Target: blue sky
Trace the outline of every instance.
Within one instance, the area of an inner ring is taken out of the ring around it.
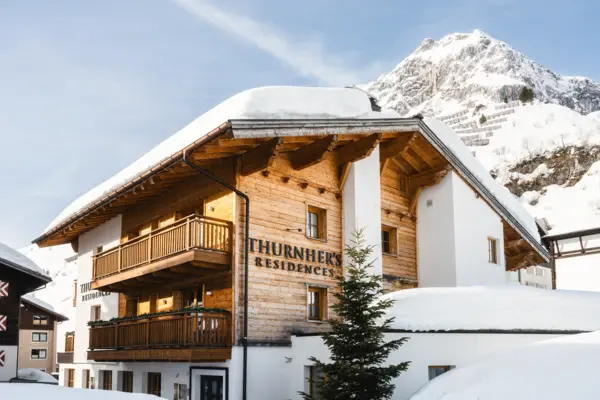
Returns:
[[[449,33],[481,29],[559,73],[588,76],[600,81],[600,28],[597,24],[600,6],[597,0],[562,2],[550,0],[494,0],[412,1],[306,0],[295,2],[276,0],[106,0],[99,2],[52,0],[4,1],[0,3],[0,219],[0,241],[19,248],[29,243],[71,200],[115,173],[200,114],[235,93],[251,87],[266,85],[345,85],[369,81],[392,68],[417,47],[426,36],[437,39]]]

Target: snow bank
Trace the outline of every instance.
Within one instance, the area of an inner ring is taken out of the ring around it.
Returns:
[[[587,118],[588,117],[600,122],[600,111],[597,111],[587,114]]]
[[[30,271],[35,274],[43,277],[48,278],[42,269],[26,256],[19,252],[0,242],[0,263],[3,261],[16,265],[22,268]]]
[[[411,397],[411,400],[506,400],[527,400],[534,399],[557,400],[571,399],[586,400],[598,399],[600,391],[600,382],[597,378],[597,361],[600,357],[600,332],[572,335],[540,342],[485,358],[476,363],[449,371],[430,382]]]
[[[20,399],[25,400],[79,400],[83,399],[88,400],[155,400],[160,399],[154,395],[135,393],[126,393],[117,391],[113,391],[71,388],[59,386],[24,383],[19,384],[15,383],[0,383],[0,398],[10,400]]]
[[[600,330],[600,293],[591,292],[542,290],[518,285],[491,287],[421,288],[404,290],[387,294],[383,298],[394,299],[394,304],[386,316],[395,318],[390,328],[414,331],[486,330],[531,330],[588,331]]]
[[[58,380],[51,375],[47,373],[37,369],[30,368],[20,369],[19,368],[17,377],[20,379],[33,381],[41,383],[54,384],[58,384]]]
[[[164,141],[132,164],[109,179],[78,198],[67,207],[49,224],[44,233],[48,232],[70,217],[96,202],[109,192],[140,175],[147,170],[173,155],[230,119],[298,119],[309,118],[357,118],[371,113],[371,105],[368,95],[360,90],[349,88],[272,87],[263,87],[248,90],[235,95],[210,110]]]
[[[432,118],[424,118],[425,123],[429,126],[440,140],[446,144],[454,154],[478,179],[513,215],[529,233],[535,240],[540,241],[539,233],[534,218],[527,211],[516,197],[509,192],[505,187],[496,182],[484,167],[471,153],[454,131],[442,122]]]

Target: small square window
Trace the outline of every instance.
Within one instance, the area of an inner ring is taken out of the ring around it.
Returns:
[[[489,263],[498,264],[497,242],[497,240],[492,238],[488,238],[488,259]]]
[[[327,318],[326,314],[327,308],[327,288],[313,287],[309,286],[308,289],[307,312],[307,316],[308,320],[317,321],[325,320]]]
[[[48,325],[49,318],[46,316],[34,315],[33,318],[33,325]]]
[[[382,250],[383,254],[392,255],[397,255],[397,229],[392,227],[382,225],[381,229],[382,241]]]
[[[47,350],[45,349],[32,349],[31,352],[31,359],[38,359],[43,360],[47,359]]]
[[[32,342],[46,342],[48,341],[47,334],[46,332],[33,332],[32,335]]]
[[[447,365],[443,366],[429,366],[428,369],[429,380],[431,380],[455,368],[455,366],[451,365]]]
[[[306,236],[309,238],[322,240],[326,239],[326,211],[327,210],[312,206],[307,206],[306,231]]]

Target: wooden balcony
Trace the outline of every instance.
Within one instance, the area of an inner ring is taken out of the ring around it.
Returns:
[[[227,270],[231,262],[232,230],[231,222],[194,214],[176,221],[172,224],[126,242],[116,247],[97,254],[93,259],[93,276],[92,289],[120,292],[131,290],[153,283],[167,284],[171,281],[181,281],[181,274],[193,275],[205,275],[216,270]]]
[[[72,364],[74,361],[74,353],[72,352],[57,352],[57,363],[60,364]]]
[[[125,322],[109,323],[105,325],[90,327],[90,334],[88,360],[101,361],[186,361],[190,362],[223,361],[231,358],[231,319],[228,313],[221,313],[193,312],[185,311],[149,318],[142,318]]]

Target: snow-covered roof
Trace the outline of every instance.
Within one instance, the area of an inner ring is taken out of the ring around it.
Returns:
[[[50,278],[45,274],[41,268],[30,259],[16,250],[0,242],[0,264],[4,264],[11,267],[49,282]]]
[[[539,342],[487,357],[475,363],[452,370],[434,379],[412,396],[410,400],[529,400],[534,399],[557,400],[571,399],[586,400],[596,400],[600,391],[600,382],[597,378],[597,363],[600,356],[600,332],[582,333]]]
[[[53,306],[46,302],[35,297],[31,293],[21,296],[22,301],[30,304],[43,310],[56,316],[59,321],[64,321],[69,319],[65,316],[56,311]]]
[[[388,129],[399,129],[399,124],[406,122],[413,124],[412,129],[418,129],[421,121],[415,118],[403,119],[393,112],[382,113],[373,111],[369,95],[361,90],[350,88],[265,87],[249,90],[235,95],[201,116],[166,140],[135,162],[114,176],[77,199],[60,213],[47,228],[43,235],[48,234],[65,223],[84,213],[92,206],[100,203],[111,192],[145,173],[163,161],[180,154],[187,147],[228,121],[248,121],[248,124],[275,121],[295,121],[297,125],[286,131],[278,127],[272,128],[266,133],[251,129],[232,130],[234,137],[281,136],[293,136],[306,135],[310,128],[305,128],[305,122],[329,121],[331,126],[339,123],[339,130],[332,126],[326,131],[321,130],[312,134],[323,134],[323,132],[350,133],[343,129],[348,121],[357,121],[364,125],[379,122],[378,126],[373,128],[384,128],[381,123],[388,124]],[[506,189],[497,183],[473,156],[454,132],[444,124],[434,119],[425,119],[426,124],[437,138],[453,155],[501,204],[508,212],[499,211],[501,215],[511,214],[528,234],[528,239],[540,253],[546,254],[539,244],[540,240],[535,221]],[[364,134],[365,130],[362,125],[356,129]]]
[[[600,293],[592,292],[537,289],[519,285],[507,285],[488,287],[418,288],[388,293],[384,298],[393,299],[394,303],[386,316],[395,318],[390,328],[411,331],[476,331],[483,330],[506,331],[591,331],[600,330]]]

